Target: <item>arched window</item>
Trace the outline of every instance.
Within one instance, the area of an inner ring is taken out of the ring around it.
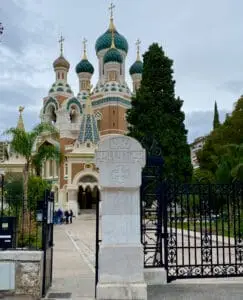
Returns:
[[[75,104],[73,104],[70,109],[70,119],[71,123],[77,123],[78,119],[79,110]]]
[[[46,112],[47,110],[48,121],[49,123],[54,124],[56,123],[57,116],[56,115],[56,110],[54,105],[50,104],[47,109]]]
[[[62,79],[64,79],[64,73],[62,73]]]

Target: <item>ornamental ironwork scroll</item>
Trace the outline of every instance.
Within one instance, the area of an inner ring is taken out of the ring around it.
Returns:
[[[235,182],[231,184],[221,184],[199,183],[192,184],[178,183],[169,183],[165,191],[167,200],[167,230],[165,266],[167,270],[167,277],[169,281],[181,278],[194,278],[243,276],[243,183]]]

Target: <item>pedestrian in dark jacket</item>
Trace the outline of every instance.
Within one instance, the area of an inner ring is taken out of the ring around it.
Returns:
[[[73,213],[72,209],[70,209],[69,214],[69,219],[70,223],[72,223]]]
[[[66,224],[69,224],[69,214],[68,210],[66,210],[64,216],[65,214],[65,220]]]

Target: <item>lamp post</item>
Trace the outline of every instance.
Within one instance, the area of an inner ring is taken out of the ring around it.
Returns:
[[[1,181],[1,216],[3,216],[3,208],[4,192],[4,177],[5,173],[4,169],[0,169]]]

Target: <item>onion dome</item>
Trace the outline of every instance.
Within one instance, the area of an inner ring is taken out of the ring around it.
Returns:
[[[131,66],[129,70],[130,74],[130,75],[137,74],[142,74],[143,68],[143,63],[140,61],[135,61],[135,63]]]
[[[69,70],[70,66],[69,62],[62,56],[61,56],[55,60],[53,64],[54,69],[57,68],[61,68],[59,67],[65,68]]]
[[[112,33],[114,30],[114,43],[116,48],[123,51],[128,52],[128,43],[126,39],[123,35],[119,34],[114,25],[113,21],[113,17],[111,15],[110,24],[108,30],[98,38],[96,42],[95,47],[97,53],[102,50],[110,48],[112,44]]]
[[[88,60],[86,52],[86,46],[87,40],[85,39],[84,38],[83,43],[84,51],[82,59],[77,65],[76,68],[76,73],[78,74],[83,72],[93,74],[94,72],[94,68],[93,66]]]
[[[69,62],[64,58],[63,53],[63,45],[64,39],[61,35],[60,41],[59,39],[60,47],[60,56],[54,61],[53,65],[54,69],[59,68],[65,68],[69,70],[70,66]]]
[[[137,49],[137,58],[133,65],[130,67],[129,71],[130,75],[137,74],[142,74],[143,68],[143,64],[140,58],[140,47],[141,41],[138,39],[136,43]]]
[[[105,33],[98,38],[96,42],[95,47],[97,53],[102,50],[110,48],[112,40],[112,34],[109,28]],[[115,45],[117,49],[125,51],[127,54],[128,50],[128,43],[126,39],[123,35],[119,34],[115,29],[115,35],[114,39],[115,41]]]
[[[76,69],[76,73],[79,73],[77,74],[84,72],[92,74],[94,73],[94,68],[92,64],[86,59],[83,59],[77,64]]]
[[[123,62],[123,58],[119,51],[115,48],[110,48],[106,53],[104,57],[104,63],[112,62],[116,62],[121,63]]]

